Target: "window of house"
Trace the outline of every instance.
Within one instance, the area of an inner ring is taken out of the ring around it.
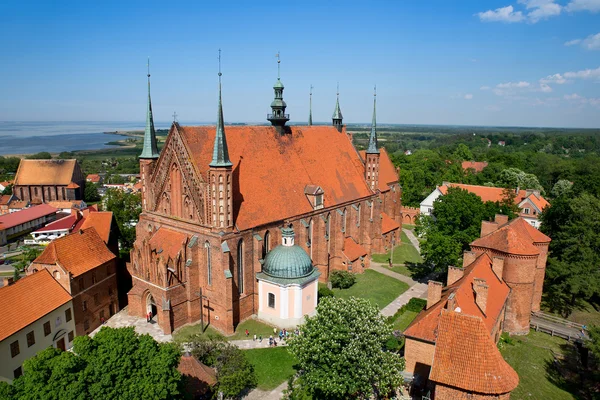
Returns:
[[[44,336],[48,336],[51,332],[51,326],[49,321],[46,321],[43,326],[44,332]]]
[[[99,305],[100,304],[99,300],[99,296],[97,292],[96,295],[95,293],[93,297],[94,299],[94,303],[95,305]]]
[[[22,367],[20,366],[14,370],[13,374],[15,379],[21,376],[22,374]]]
[[[270,250],[270,232],[266,230],[264,238],[263,257],[262,256],[263,260],[266,256],[266,255]]]
[[[74,338],[74,332],[72,331],[71,330],[68,334],[68,340],[69,342],[73,342]]]
[[[84,320],[84,330],[86,330],[86,332],[89,328],[89,322],[88,320]]]
[[[67,322],[71,321],[72,317],[72,313],[70,308],[66,310],[65,311],[65,318],[66,322]]]
[[[319,207],[323,206],[323,194],[317,194],[315,198],[315,207]]]
[[[57,327],[61,325],[62,323],[62,318],[59,316],[58,316],[55,321],[55,327]]]
[[[328,214],[325,221],[325,238],[328,239],[329,239],[330,235],[330,214]]]
[[[32,332],[27,333],[26,337],[27,339],[27,343],[28,347],[30,347],[35,344],[35,336],[34,331],[30,331]]]
[[[237,262],[238,266],[237,270],[238,278],[238,291],[241,295],[243,293],[244,283],[244,270],[243,266],[244,260],[244,254],[243,256],[244,249],[243,240],[238,241],[237,256]]]
[[[55,271],[52,273],[54,278],[57,280],[61,279],[60,278],[60,273],[59,271]]]
[[[524,208],[523,210],[524,214],[528,214],[530,213],[530,209],[528,208]]]
[[[275,294],[273,293],[268,293],[268,307],[273,308],[275,308]]]
[[[87,303],[86,301],[82,301],[82,310],[85,311],[87,310]]]
[[[212,266],[211,253],[210,244],[207,240],[204,245],[206,254],[207,275],[207,279],[208,285],[212,285]]]
[[[34,189],[35,196],[38,196],[38,189],[36,186]]]
[[[310,247],[312,243],[312,219],[311,219],[306,227],[306,245]]]
[[[18,340],[13,342],[10,345],[11,353],[11,357],[13,358],[17,356],[20,352],[19,344]]]

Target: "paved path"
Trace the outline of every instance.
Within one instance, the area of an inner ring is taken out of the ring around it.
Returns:
[[[154,319],[151,323],[146,322],[145,318],[130,316],[128,313],[127,307],[123,308],[123,309],[106,321],[106,323],[95,330],[88,335],[92,337],[104,326],[109,326],[107,327],[117,328],[133,326],[138,334],[150,334],[157,342],[168,342],[172,341],[172,335],[165,335]]]
[[[407,304],[410,299],[414,297],[425,298],[427,290],[427,284],[417,282],[410,278],[392,271],[380,264],[371,262],[371,269],[372,269],[385,275],[402,281],[410,285],[409,289],[403,293],[389,304],[381,310],[382,315],[387,316],[393,316],[403,305]]]
[[[248,393],[249,394],[243,398],[246,400],[279,400],[282,398],[284,389],[287,389],[287,380],[272,391],[264,391],[259,389],[255,389]]]
[[[257,339],[256,341],[252,340],[233,340],[227,342],[234,345],[244,350],[253,349],[269,348],[269,337],[263,338],[262,343]],[[277,347],[283,346],[287,346],[287,343],[284,341],[280,341],[278,337],[276,339],[277,343]]]
[[[420,243],[419,241],[411,230],[405,229],[403,229],[404,234],[405,233],[412,244],[418,251],[420,254]]]

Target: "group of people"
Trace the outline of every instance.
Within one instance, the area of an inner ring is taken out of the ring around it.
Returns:
[[[276,337],[279,336],[279,341],[286,340],[289,336],[294,335],[299,335],[300,331],[296,328],[293,333],[284,328],[278,331],[277,332],[277,328],[273,328],[273,335],[269,335],[269,346],[272,347],[277,346],[277,342]],[[254,334],[253,337],[253,341],[258,341],[262,344],[263,338],[262,334],[258,335]],[[245,333],[246,337],[249,338],[250,334],[249,330],[246,328]]]

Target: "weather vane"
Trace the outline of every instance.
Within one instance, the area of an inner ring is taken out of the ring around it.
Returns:
[[[218,72],[219,80],[221,79],[220,77],[222,76],[221,69],[221,49],[219,49],[218,52],[219,53],[218,56],[219,71]]]
[[[175,111],[172,116],[173,116],[173,122],[177,122],[177,115],[176,111]]]
[[[310,88],[310,96],[312,96],[312,92],[313,86],[311,83]]]
[[[337,96],[339,96],[339,82],[337,82]]]
[[[374,85],[374,96],[376,96],[376,85]]]
[[[148,56],[147,67],[147,75],[149,79],[150,76],[150,63],[149,58]]]
[[[278,66],[278,79],[280,79],[280,53],[278,50],[278,53],[276,55]]]

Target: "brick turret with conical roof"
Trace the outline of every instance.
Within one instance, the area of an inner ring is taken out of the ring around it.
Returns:
[[[147,75],[148,81],[148,93],[147,108],[146,123],[144,135],[143,148],[142,152],[139,157],[140,167],[140,175],[142,187],[147,187],[146,184],[153,172],[156,162],[159,157],[159,152],[157,146],[156,135],[154,126],[152,108],[150,90],[150,82],[149,59],[148,60],[148,71]],[[142,210],[149,210],[151,207],[150,203],[151,197],[144,191],[142,191]]]
[[[379,181],[380,163],[380,152],[377,146],[376,117],[376,91],[374,94],[374,106],[373,111],[371,133],[370,132],[369,143],[365,157],[365,176],[368,183],[372,190],[377,190]]]
[[[218,111],[215,137],[212,160],[209,166],[209,191],[212,199],[211,203],[212,226],[215,228],[231,228],[233,224],[232,185],[232,164],[229,158],[227,142],[225,133],[222,102],[221,86],[220,55],[219,56],[219,74]]]

